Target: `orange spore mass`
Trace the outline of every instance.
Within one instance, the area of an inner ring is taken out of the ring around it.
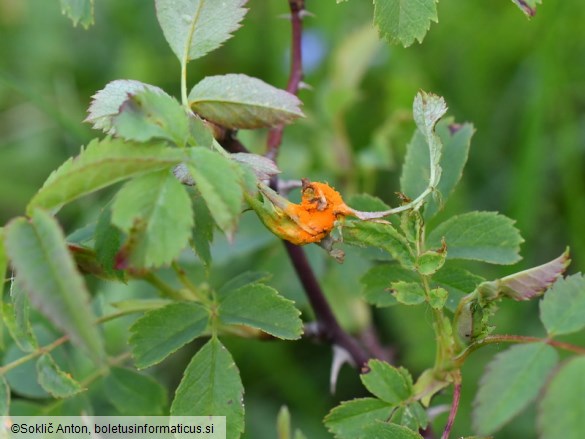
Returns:
[[[290,229],[287,234],[289,235],[289,240],[295,244],[302,245],[321,241],[330,233],[334,226],[334,221],[351,213],[349,209],[338,192],[325,183],[308,183],[303,187],[301,204],[291,204],[286,208],[285,213],[296,220],[299,227],[291,237]]]

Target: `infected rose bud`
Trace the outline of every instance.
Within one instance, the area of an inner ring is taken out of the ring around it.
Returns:
[[[344,203],[340,194],[328,185],[324,183],[311,182],[303,179],[301,204],[295,204],[263,185],[259,187],[264,199],[264,203],[250,196],[247,197],[249,203],[256,212],[264,224],[274,233],[281,238],[297,245],[302,245],[321,242],[333,230],[336,221],[352,214],[352,210]]]

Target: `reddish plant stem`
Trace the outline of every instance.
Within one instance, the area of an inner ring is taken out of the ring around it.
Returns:
[[[287,252],[315,313],[319,324],[319,332],[329,340],[346,350],[352,358],[356,366],[364,371],[369,357],[365,351],[357,342],[357,341],[344,331],[339,324],[319,284],[302,248],[284,240]]]
[[[461,375],[459,371],[454,372],[454,390],[453,399],[449,416],[448,420],[442,435],[440,439],[448,439],[455,419],[457,413],[460,400],[461,392]]]
[[[300,84],[303,78],[302,57],[302,14],[305,8],[305,0],[289,0],[289,6],[291,13],[292,34],[291,53],[291,65],[288,83],[286,89],[288,92],[296,95],[299,89]],[[267,149],[266,156],[274,161],[278,155],[278,151],[282,141],[284,125],[279,125],[269,131],[267,142]]]

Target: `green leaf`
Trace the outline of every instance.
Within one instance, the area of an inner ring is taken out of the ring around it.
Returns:
[[[186,190],[168,170],[147,174],[128,182],[118,193],[112,206],[112,223],[130,235],[127,243],[120,253],[129,260],[130,264],[135,267],[149,267],[166,265],[174,260],[188,243],[193,225],[193,217],[191,201]]]
[[[497,431],[505,424],[518,414],[532,401],[538,396],[541,388],[545,385],[547,377],[559,361],[555,349],[544,343],[532,343],[534,344],[516,345],[497,355],[487,367],[476,396],[473,415],[474,427],[478,434],[487,435]]]
[[[172,97],[166,94],[145,89],[128,96],[119,108],[119,112],[111,119],[115,134],[128,140],[144,142],[154,139],[167,139],[179,146],[185,146],[191,134],[189,118],[184,108]]]
[[[419,283],[411,282],[406,282],[401,281],[397,282],[393,282],[390,287],[392,293],[398,302],[407,305],[415,305],[423,303],[425,300],[425,293],[422,287]]]
[[[301,102],[296,96],[284,90],[278,89],[258,79],[241,74],[230,74],[226,75],[206,77],[193,87],[189,95],[189,104],[194,111],[205,118],[230,129],[248,129],[270,127],[291,122],[295,119],[304,116],[300,108]]]
[[[211,215],[219,227],[230,236],[234,232],[242,209],[243,191],[241,184],[241,173],[237,164],[219,154],[203,148],[194,148],[191,152],[188,167],[197,186],[210,211]]]
[[[448,293],[445,289],[441,288],[435,288],[429,291],[429,303],[432,308],[437,309],[441,309],[444,307],[448,297]]]
[[[42,210],[34,210],[31,222],[23,218],[18,218],[10,222],[6,229],[6,248],[15,269],[19,274],[24,289],[28,294],[33,304],[51,321],[68,335],[73,343],[95,358],[100,360],[104,355],[104,347],[89,304],[90,297],[83,279],[76,269],[73,259],[67,249],[64,236],[56,220]]]
[[[370,303],[379,307],[391,306],[396,304],[397,300],[389,291],[392,283],[400,281],[409,282],[414,282],[420,279],[414,271],[405,269],[396,264],[385,264],[376,266],[369,270],[360,280],[364,287],[362,291],[365,299]]]
[[[443,237],[447,245],[447,259],[464,259],[477,260],[495,264],[512,264],[522,259],[519,255],[520,245],[523,241],[518,231],[514,226],[514,221],[495,212],[472,212],[455,216],[437,226],[429,235],[427,245],[429,247],[440,247]]]
[[[71,20],[75,28],[79,22],[85,29],[87,29],[94,24],[94,0],[60,0],[62,14],[67,15]]]
[[[492,298],[505,296],[513,299],[517,301],[529,300],[542,294],[561,277],[570,262],[568,250],[559,257],[545,264],[507,276],[503,278],[488,282],[484,282],[477,288],[483,296]]]
[[[0,416],[8,416],[10,409],[10,389],[7,382],[5,377],[2,375],[0,378]]]
[[[388,210],[391,208],[379,198],[369,194],[358,194],[350,197],[347,203],[350,206],[355,209],[363,211],[383,211]]]
[[[426,218],[430,218],[441,208],[441,204],[445,202],[454,189],[461,177],[463,169],[467,160],[471,139],[474,133],[473,124],[465,123],[461,125],[454,123],[452,117],[439,122],[436,127],[436,132],[443,146],[440,162],[441,171],[441,178],[436,188],[439,194],[439,200],[434,198],[427,200],[424,213]],[[430,162],[429,149],[424,136],[421,131],[417,129],[407,147],[407,151],[400,181],[401,185],[401,191],[409,197],[414,198],[424,191],[430,176]]]
[[[186,303],[173,303],[148,312],[130,327],[131,336],[129,340],[136,367],[142,369],[158,363],[177,350],[194,339],[204,334],[207,328],[209,320],[209,312],[199,304],[190,302]]]
[[[231,158],[250,169],[259,180],[268,180],[272,177],[281,173],[280,169],[276,165],[273,160],[256,154],[246,153],[231,153]]]
[[[209,268],[211,264],[212,260],[210,245],[213,239],[214,223],[212,216],[199,191],[195,188],[192,199],[194,218],[194,225],[192,237],[192,245],[195,252],[206,267]]]
[[[43,389],[56,398],[65,398],[70,397],[82,391],[83,389],[80,384],[67,373],[63,372],[53,359],[49,354],[44,354],[38,359],[36,364],[37,372],[37,378],[39,383]]]
[[[406,369],[402,368],[396,368],[385,362],[378,360],[370,360],[368,364],[370,371],[360,375],[363,384],[370,392],[387,403],[395,405],[407,400],[413,395],[413,386],[411,377]]]
[[[103,386],[107,399],[122,415],[131,416],[159,416],[165,414],[167,403],[167,398],[166,389],[154,379],[150,377],[125,368],[117,367],[111,367],[109,375],[104,379]]]
[[[365,428],[377,420],[383,421],[387,419],[392,410],[392,406],[387,403],[376,398],[361,398],[343,402],[338,406],[331,410],[325,418],[324,422],[329,431],[334,434],[337,439],[354,439],[360,437]]]
[[[446,250],[447,249],[443,247],[442,249],[435,251],[436,250],[431,250],[424,252],[419,256],[417,258],[416,264],[417,270],[420,274],[425,276],[429,276],[434,274],[441,269],[445,262],[447,254]]]
[[[281,339],[297,339],[301,336],[303,327],[299,311],[292,301],[280,296],[276,290],[268,286],[260,284],[249,284],[238,289],[229,291],[220,297],[219,317],[222,324],[240,324],[256,328]]]
[[[102,140],[93,140],[77,157],[69,159],[49,176],[42,187],[28,204],[27,209],[28,214],[38,207],[54,210],[61,208],[64,204],[128,178],[147,172],[170,168],[185,159],[184,151],[174,148],[167,148],[160,144],[147,145],[128,143],[120,139],[107,138]]]
[[[155,0],[157,17],[166,39],[175,54],[183,65],[188,61],[199,58],[219,47],[233,35],[230,34],[240,27],[240,23],[247,11],[243,6],[247,0],[225,0],[221,2],[210,0]]]
[[[416,39],[420,44],[430,27],[432,21],[438,22],[436,6],[437,0],[421,0],[417,1],[403,0],[374,0],[375,9],[374,12],[374,22],[378,29],[381,37],[393,44],[401,44],[405,47],[410,46]]]
[[[585,405],[582,400],[585,393],[585,356],[579,356],[571,359],[561,367],[549,382],[539,405],[538,422],[540,434],[540,439],[580,439],[585,437]]]
[[[406,238],[402,235],[390,224],[386,224],[364,221],[354,221],[350,222],[346,222],[343,228],[343,239],[346,244],[355,245],[363,247],[367,246],[371,246],[383,249],[388,253],[405,268],[414,268],[414,258],[412,250]]]
[[[387,423],[378,421],[365,429],[365,435],[360,437],[360,439],[422,439],[422,436],[406,427],[395,424]]]
[[[581,273],[557,280],[545,294],[540,303],[540,317],[549,335],[554,335],[567,334],[579,331],[585,327],[585,279]]]
[[[239,438],[244,429],[244,420],[243,389],[238,370],[229,352],[218,339],[212,337],[193,358],[188,366],[178,387],[170,410],[171,416],[226,416],[227,422],[227,434],[226,439],[235,439]]]
[[[476,288],[484,279],[466,270],[448,264],[432,276],[432,286],[446,289],[449,295],[446,304],[447,309],[454,312],[460,299],[465,295],[472,293]]]
[[[27,300],[18,315],[13,303],[1,303],[1,311],[4,324],[8,330],[12,338],[18,346],[23,352],[32,352],[38,347],[38,343],[32,331],[28,317],[28,304]]]
[[[536,13],[536,7],[537,5],[542,3],[542,1],[540,0],[512,0],[514,4],[516,4],[524,13],[528,18],[532,18]]]
[[[426,412],[422,405],[418,402],[414,402],[413,404],[406,405],[398,407],[391,417],[390,422],[401,425],[415,431],[426,428],[428,424],[428,417]]]
[[[163,90],[155,86],[134,80],[116,80],[107,84],[105,88],[99,91],[93,96],[92,101],[88,110],[88,115],[85,121],[91,123],[94,129],[101,130],[108,134],[116,134],[113,125],[113,117],[117,115],[120,111],[120,107],[130,96],[145,90],[164,95],[166,94]]]
[[[123,279],[123,271],[115,269],[115,258],[122,244],[122,232],[111,223],[111,206],[108,206],[103,209],[98,218],[95,230],[94,240],[95,240],[94,246],[96,257],[101,266],[106,274],[111,276],[115,276],[119,279]]]

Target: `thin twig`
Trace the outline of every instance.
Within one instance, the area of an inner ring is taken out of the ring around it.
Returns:
[[[457,413],[460,400],[461,392],[461,375],[459,370],[457,370],[453,373],[454,383],[454,390],[453,399],[449,416],[447,424],[440,439],[448,439],[455,419]]]
[[[289,242],[284,241],[289,256],[318,320],[320,332],[335,344],[345,349],[351,356],[356,366],[360,369],[364,367],[368,360],[369,356],[356,340],[343,330],[339,324],[320,286],[310,265],[303,249]]]
[[[289,0],[289,5],[291,13],[292,34],[291,51],[291,65],[289,78],[286,90],[291,93],[296,95],[299,89],[300,84],[303,78],[302,55],[302,16],[305,9],[305,0]],[[278,155],[278,151],[282,141],[284,125],[280,125],[270,130],[268,135],[266,156],[274,161]]]

